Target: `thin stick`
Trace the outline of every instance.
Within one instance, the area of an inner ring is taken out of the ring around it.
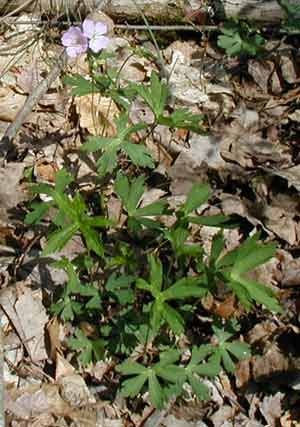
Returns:
[[[52,70],[49,72],[48,76],[35,87],[33,91],[28,97],[25,102],[23,106],[19,111],[14,121],[8,127],[0,143],[0,156],[5,158],[8,152],[9,151],[14,149],[14,146],[12,142],[25,120],[27,116],[31,113],[33,108],[40,100],[45,94],[51,85],[59,75],[61,71],[66,63],[67,57],[64,50]]]
[[[0,22],[2,22],[9,17],[10,17],[17,13],[21,11],[28,6],[34,1],[37,1],[35,0],[27,0],[26,2],[22,4],[18,7],[5,15],[4,17],[0,18]]]
[[[215,31],[220,28],[216,25],[153,25],[149,24],[148,26],[141,24],[115,24],[114,27],[116,29],[132,31],[145,30],[149,29],[153,31],[192,31],[196,32]],[[7,18],[7,20],[5,16],[2,23],[9,25],[27,25],[31,24],[42,25],[42,24],[46,25],[51,24],[51,26],[55,25],[59,26],[66,25],[79,25],[83,23],[80,21],[61,21],[54,19],[49,21],[44,21],[40,19],[24,20],[16,21],[16,17],[11,17]]]

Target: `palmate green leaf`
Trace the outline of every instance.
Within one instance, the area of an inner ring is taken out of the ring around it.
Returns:
[[[72,207],[76,214],[76,217],[74,218],[80,218],[84,215],[87,210],[87,207],[83,198],[79,192],[77,192],[74,197],[72,201]],[[85,216],[88,218],[88,217],[86,214]]]
[[[236,359],[241,360],[249,358],[251,355],[251,351],[250,347],[247,343],[238,341],[236,341],[232,342],[226,343],[226,349],[236,357]]]
[[[213,346],[211,345],[202,345],[199,347],[193,347],[192,350],[191,358],[189,363],[188,368],[193,368],[207,357],[208,355],[212,353],[213,349]]]
[[[122,363],[118,365],[117,364],[116,370],[124,375],[137,375],[145,373],[147,373],[147,368],[139,363],[133,360],[128,359]]]
[[[148,256],[148,261],[150,265],[150,275],[149,279],[151,286],[153,290],[153,295],[154,297],[161,291],[163,278],[163,270],[161,261],[157,258],[156,258],[152,255]]]
[[[188,381],[192,388],[192,389],[196,396],[199,400],[209,400],[210,396],[210,393],[208,387],[202,382],[197,378],[195,376],[192,372],[188,376]]]
[[[131,288],[131,284],[137,279],[133,276],[129,276],[125,275],[119,277],[118,278],[114,272],[109,278],[108,283],[107,281],[106,287],[107,291],[110,291],[113,297],[118,300],[120,304],[124,305],[129,304],[134,304],[135,296],[133,291]]]
[[[221,368],[220,358],[219,354],[213,354],[208,360],[207,362],[199,364],[193,368],[193,372],[194,372],[202,376],[212,377],[216,377],[220,372]]]
[[[93,340],[85,336],[85,334],[78,328],[75,333],[75,337],[69,339],[68,343],[71,349],[75,350],[80,352],[79,360],[86,366],[91,362],[100,360],[103,358],[105,346],[105,341],[100,339]]]
[[[246,288],[239,283],[231,280],[227,283],[237,297],[240,302],[248,312],[251,309],[253,305],[253,300],[251,296],[251,295]]]
[[[166,300],[179,299],[183,299],[191,297],[195,297],[200,298],[207,294],[207,289],[204,287],[200,287],[203,286],[202,278],[196,277],[187,277],[179,280],[161,294],[165,301]]]
[[[127,177],[121,173],[118,172],[115,183],[114,188],[115,192],[125,206],[126,206],[128,199],[129,199],[130,187],[129,181]]]
[[[175,335],[180,336],[184,331],[184,320],[180,313],[168,304],[166,303],[162,303],[162,316],[164,319],[168,324]]]
[[[141,278],[140,278],[136,280],[136,284],[137,288],[142,289],[147,291],[152,292],[152,288],[150,284],[143,279]]]
[[[253,300],[257,303],[261,304],[271,311],[282,314],[283,310],[276,297],[276,295],[272,289],[265,285],[255,281],[249,278],[244,277],[234,274],[232,277],[232,281],[236,283],[236,287],[238,284],[246,289],[252,300]]]
[[[225,349],[220,349],[218,350],[221,357],[222,363],[224,367],[227,372],[232,373],[235,371],[235,364],[229,354]]]
[[[167,201],[163,200],[159,200],[143,207],[144,208],[138,208],[134,214],[134,217],[137,218],[145,216],[153,216],[162,215],[166,213],[166,209],[168,204]]]
[[[166,239],[170,241],[173,249],[176,253],[181,251],[181,249],[184,244],[189,236],[189,232],[186,228],[180,227],[175,228],[177,229],[166,230],[164,234],[165,234]]]
[[[128,379],[122,382],[121,395],[124,397],[130,397],[132,398],[138,395],[148,378],[148,374],[147,373],[143,373],[143,374],[138,375],[133,378]]]
[[[212,329],[214,333],[218,339],[219,345],[221,346],[239,330],[237,329],[233,329],[231,324],[230,323],[226,325],[226,327],[223,326],[217,323],[216,323],[212,325]]]
[[[148,105],[154,114],[157,120],[162,114],[165,108],[167,99],[169,92],[167,84],[161,82],[158,76],[154,71],[151,74],[150,82],[150,86],[140,85],[136,85],[135,88],[137,92],[144,100]]]
[[[243,42],[238,32],[233,32],[225,31],[224,29],[222,30],[224,34],[219,36],[218,39],[217,43],[219,47],[223,48],[226,52],[227,55],[232,56],[240,54],[243,50]]]
[[[32,203],[30,207],[33,209],[31,212],[27,213],[24,220],[25,224],[37,224],[43,218],[50,208],[52,204],[52,202],[46,202],[40,203],[42,202],[35,202],[37,203]]]
[[[64,229],[63,230],[59,230],[51,234],[49,238],[45,248],[42,253],[42,256],[46,256],[58,251],[62,249],[78,230],[80,226],[76,223],[75,223],[68,226]]]
[[[59,191],[54,191],[52,195],[53,199],[58,207],[68,218],[73,220],[74,221],[78,220],[77,219],[77,213],[75,208],[74,210],[74,205],[67,195],[63,193],[57,192]]]
[[[211,190],[209,185],[207,184],[197,184],[197,183],[193,185],[192,189],[188,195],[186,201],[183,206],[182,210],[186,216],[187,215],[199,207],[204,203],[206,203],[211,195]]]
[[[98,256],[103,257],[104,255],[104,248],[98,232],[97,232],[86,224],[80,224],[80,229],[84,237],[87,246],[90,251],[94,251]]]
[[[149,396],[150,400],[154,407],[158,408],[156,409],[161,409],[164,405],[164,395],[163,390],[153,370],[150,370],[149,375],[148,373],[149,389]]]
[[[152,169],[156,166],[155,165],[150,152],[149,151],[144,145],[140,144],[135,144],[128,142],[122,144],[121,148],[128,156],[133,164],[140,167],[147,167]]]
[[[181,354],[181,352],[177,349],[171,349],[160,353],[160,361],[154,366],[157,367],[165,367],[179,361]]]
[[[239,258],[241,260],[246,257],[251,253],[255,251],[258,246],[257,242],[260,236],[260,233],[257,233],[252,236],[246,239],[240,246],[224,255],[221,259],[218,259],[216,263],[216,267],[220,269],[221,268],[228,267],[234,265]]]
[[[131,182],[129,194],[126,203],[124,201],[124,206],[125,206],[129,216],[133,216],[139,203],[142,196],[145,190],[144,182],[144,178],[141,174],[140,176],[136,178]]]
[[[64,169],[60,169],[56,174],[55,179],[55,190],[59,192],[63,192],[68,185],[72,182],[74,181],[74,177],[70,174],[63,168]]]
[[[72,88],[71,92],[72,96],[82,96],[97,92],[97,89],[93,83],[93,82],[86,79],[79,74],[74,74],[72,75],[68,75],[63,77],[63,83],[72,87]]]
[[[168,116],[162,116],[158,117],[158,124],[164,125],[170,128],[176,128],[187,129],[196,133],[203,133],[203,129],[201,128],[200,123],[203,119],[203,115],[194,114],[187,109],[183,108],[184,109],[178,109]]]
[[[147,228],[152,229],[161,230],[163,229],[163,225],[159,222],[149,218],[142,217],[138,217],[137,222]]]
[[[203,215],[205,216],[188,216],[187,218],[189,223],[193,223],[196,224],[209,226],[214,227],[219,227],[225,229],[230,229],[235,228],[239,226],[239,221],[229,217],[222,215],[212,215],[208,216]]]
[[[210,266],[212,266],[216,263],[215,262],[219,257],[221,253],[225,246],[225,242],[222,230],[219,232],[213,237],[211,251],[209,261]]]
[[[119,141],[117,138],[112,138],[95,136],[91,136],[85,144],[80,147],[81,151],[88,152],[95,152],[110,146],[114,143],[116,139]]]
[[[118,157],[117,156],[118,149],[114,147],[111,147],[105,151],[98,160],[97,162],[98,174],[101,176],[103,176],[114,171],[117,166]]]
[[[42,183],[38,184],[31,184],[29,187],[30,192],[33,194],[45,194],[51,197],[54,190],[54,188],[48,184]]]
[[[171,382],[176,383],[177,381],[184,380],[185,376],[186,376],[184,368],[176,365],[170,365],[161,367],[157,365],[153,368],[157,376],[167,381]]]
[[[104,217],[100,216],[91,217],[85,216],[84,218],[84,222],[87,226],[97,228],[106,228],[114,225],[114,221],[108,219]]]
[[[219,36],[217,42],[218,46],[225,50],[227,55],[237,55],[242,54],[255,55],[261,51],[266,40],[257,32],[255,28],[250,27],[248,23],[241,21],[237,23],[235,22],[228,22],[221,30],[223,34]]]
[[[271,243],[264,245],[258,245],[250,252],[246,255],[242,256],[238,251],[238,256],[233,266],[233,272],[240,274],[246,273],[265,263],[269,260],[275,255],[276,251],[276,244]]]
[[[50,310],[53,315],[59,316],[62,320],[67,321],[73,321],[76,315],[80,314],[82,311],[82,304],[73,300],[68,296],[66,296],[60,300],[56,303],[51,305]]]
[[[151,327],[153,331],[153,334],[156,335],[159,331],[162,323],[163,311],[163,306],[161,302],[160,301],[156,301],[152,304],[150,314],[151,314],[150,321]]]

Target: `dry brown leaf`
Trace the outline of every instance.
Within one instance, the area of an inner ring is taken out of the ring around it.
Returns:
[[[173,166],[172,166],[168,174],[172,177],[171,190],[173,194],[187,194],[191,189],[193,183],[198,182],[205,181],[208,166],[214,168],[218,168],[225,164],[221,158],[219,152],[219,140],[211,136],[204,136],[194,135],[189,142],[189,148],[183,147]]]
[[[53,317],[47,324],[46,327],[46,331],[48,335],[50,348],[49,351],[49,356],[53,362],[54,361],[55,361],[58,354],[57,352],[60,350],[61,345],[61,341],[60,337],[61,333],[61,324],[58,320],[57,317]]]
[[[69,410],[68,406],[59,395],[59,391],[57,386],[52,384],[46,384],[41,387],[38,385],[32,385],[26,388],[14,389],[8,389],[6,395],[6,410],[18,417],[22,419],[28,419],[33,416],[37,416],[42,413],[46,414],[52,413],[56,415],[63,414]]]
[[[20,320],[30,354],[31,360],[35,362],[47,359],[47,353],[45,347],[44,329],[48,319],[45,308],[42,302],[42,294],[41,290],[32,291],[29,287],[21,287],[18,298],[15,304],[15,310]]]
[[[76,407],[93,403],[95,403],[95,399],[89,390],[83,378],[80,375],[74,374],[72,375],[64,376],[59,379],[60,388],[61,390],[61,394],[62,398],[66,401],[72,406]]]
[[[56,359],[55,379],[58,383],[62,377],[68,377],[73,375],[75,371],[74,367],[62,356],[58,353],[57,352]]]
[[[74,98],[77,112],[79,114],[80,126],[88,130],[91,134],[95,135],[114,136],[116,133],[116,126],[114,120],[119,114],[119,110],[114,102],[111,98],[105,97],[98,93],[96,93]]]
[[[236,385],[238,388],[242,388],[246,386],[249,382],[251,378],[250,359],[246,359],[246,360],[239,361],[236,366],[235,373],[236,381]]]
[[[282,373],[288,370],[289,365],[288,361],[278,348],[276,344],[272,344],[265,352],[262,356],[256,356],[252,357],[252,370],[254,379],[257,381],[265,380],[274,374]]]
[[[59,169],[58,165],[54,162],[49,163],[47,160],[42,160],[36,163],[34,170],[37,180],[37,181],[41,181],[50,183],[54,183],[56,174],[57,173]]]
[[[25,166],[23,163],[16,163],[10,162],[4,167],[0,167],[0,215],[2,211],[5,215],[5,209],[8,209],[14,207],[19,203],[23,201],[28,197],[25,192],[20,183],[20,182],[23,177]]]
[[[249,331],[248,336],[248,340],[251,345],[261,342],[265,344],[269,339],[278,329],[278,325],[274,322],[270,320],[265,320],[264,322],[258,323]]]
[[[284,80],[290,84],[292,84],[296,83],[298,78],[295,61],[294,60],[292,55],[291,52],[282,52],[279,57],[281,72],[284,79]]]
[[[269,396],[265,396],[263,400],[259,406],[260,411],[264,417],[266,421],[270,427],[277,427],[278,423],[279,420],[282,414],[282,408],[281,404],[284,397],[284,393],[278,392],[274,395]]]
[[[16,93],[11,88],[7,87],[0,87],[0,120],[7,122],[13,122],[20,108],[24,103],[26,99],[26,96]]]
[[[227,427],[232,426],[231,421],[233,418],[235,413],[234,408],[228,405],[224,405],[215,412],[213,414],[211,417],[211,420],[214,426],[215,427]]]

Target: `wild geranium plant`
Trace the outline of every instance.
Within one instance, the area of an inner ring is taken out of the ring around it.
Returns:
[[[223,368],[230,376],[234,371],[236,362],[250,356],[250,346],[241,339],[238,322],[217,318],[208,310],[205,300],[210,297],[221,301],[224,293],[234,295],[236,307],[244,307],[245,315],[255,305],[276,312],[282,312],[273,289],[251,278],[249,273],[274,256],[276,249],[273,244],[260,242],[258,233],[244,239],[239,247],[227,252],[223,229],[240,226],[236,219],[222,215],[198,215],[198,208],[212,200],[213,192],[207,183],[195,183],[185,201],[176,208],[170,206],[166,197],[142,206],[142,198],[149,185],[149,175],[156,164],[144,143],[144,134],[149,135],[157,125],[187,129],[194,132],[201,132],[201,117],[183,109],[172,109],[168,105],[169,88],[153,71],[148,84],[129,84],[122,87],[115,81],[116,73],[108,72],[103,75],[93,73],[96,90],[112,97],[120,108],[120,114],[116,121],[116,135],[109,137],[101,136],[91,137],[81,147],[87,153],[96,153],[99,178],[92,193],[79,186],[75,177],[64,169],[58,171],[54,185],[32,184],[33,201],[25,220],[30,226],[47,221],[49,232],[42,254],[48,256],[61,251],[73,237],[81,238],[84,251],[61,259],[54,265],[67,273],[68,279],[55,294],[50,309],[51,313],[72,324],[74,333],[69,340],[69,347],[79,363],[85,365],[107,357],[113,359],[115,367],[115,379],[119,378],[123,396],[133,398],[138,395],[147,396],[155,407],[160,408],[172,397],[184,396],[187,383],[198,399],[209,399],[209,390],[203,379],[217,376]],[[76,56],[86,49],[96,50],[105,44],[103,26],[85,21],[82,30],[73,28],[64,34],[64,42],[71,55]],[[129,123],[129,103],[139,95],[153,112],[153,123]],[[218,230],[208,252],[200,241],[192,241],[192,226],[215,226]],[[66,80],[80,97],[93,89],[88,80],[75,75]],[[106,184],[120,206],[119,220],[110,219],[105,189]],[[207,330],[206,337],[198,332],[205,318],[210,316],[212,321],[203,325]],[[42,193],[48,197],[46,203],[40,200]],[[92,333],[87,333],[82,324],[88,325]]]

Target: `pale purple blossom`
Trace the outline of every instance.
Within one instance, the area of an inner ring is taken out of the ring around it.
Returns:
[[[94,53],[98,53],[102,49],[106,48],[109,42],[109,38],[103,35],[107,33],[107,24],[100,22],[95,22],[89,19],[85,19],[83,23],[83,35],[89,39],[88,46]]]
[[[88,41],[87,37],[83,34],[82,30],[78,27],[72,26],[63,35],[61,40],[63,45],[66,49],[68,56],[74,58],[81,54],[85,53],[87,51],[88,47]]]

